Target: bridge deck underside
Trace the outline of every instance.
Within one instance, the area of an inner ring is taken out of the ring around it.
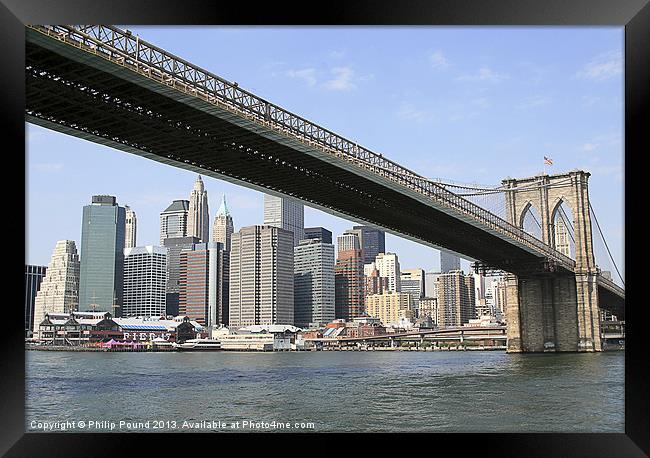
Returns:
[[[270,189],[311,202],[340,214],[358,218],[419,240],[441,246],[513,273],[539,263],[541,259],[512,243],[416,200],[396,190],[353,173],[334,164],[296,150],[110,73],[65,57],[27,41],[26,54],[27,114],[60,126],[59,130],[101,143],[107,144],[184,168],[192,163],[208,175],[229,177],[242,184]]]
[[[625,320],[625,299],[619,295],[606,288],[602,286],[598,286],[598,290],[599,308],[606,310],[615,315],[621,320]]]

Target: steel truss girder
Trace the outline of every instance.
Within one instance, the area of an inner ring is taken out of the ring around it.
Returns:
[[[60,26],[35,26],[27,28],[111,61],[116,64],[145,75],[151,79],[212,103],[220,102],[263,125],[273,124],[304,141],[318,145],[327,151],[344,154],[359,166],[426,196],[436,202],[468,216],[491,230],[501,233],[539,252],[545,257],[559,261],[569,268],[574,265],[574,261],[515,226],[458,195],[448,191],[444,187],[405,168],[388,159],[336,134],[238,87],[236,83],[229,82],[180,58],[115,27],[102,25]]]

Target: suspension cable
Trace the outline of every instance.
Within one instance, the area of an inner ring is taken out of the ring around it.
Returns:
[[[540,229],[542,228],[541,224],[538,222],[534,215],[532,211],[528,211],[528,212],[534,221]]]
[[[463,193],[459,192],[455,194],[463,196],[469,196],[487,194],[493,194],[511,192],[518,192],[532,190],[536,188],[543,188],[551,189],[565,187],[567,186],[563,183],[570,181],[570,178],[566,178],[555,183],[543,184],[539,181],[534,182],[521,187],[511,188],[505,188],[503,185],[491,188],[487,187],[475,187],[463,186],[441,182],[437,182],[435,183],[447,188],[452,188],[476,191],[472,193]]]
[[[603,241],[612,262],[620,279],[623,284],[625,287],[625,283],[615,262],[612,256],[607,243],[603,234],[601,228],[599,224],[594,210],[591,204],[592,203],[589,203],[589,207],[593,216],[600,234],[601,238]]]

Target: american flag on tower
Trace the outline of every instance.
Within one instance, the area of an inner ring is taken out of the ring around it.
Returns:
[[[553,161],[552,159],[545,156],[544,157],[544,164],[547,165],[553,165]]]

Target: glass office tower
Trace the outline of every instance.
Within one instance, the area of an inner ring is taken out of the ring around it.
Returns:
[[[79,311],[108,311],[119,317],[123,293],[123,275],[125,235],[125,208],[118,206],[115,196],[101,195],[92,196],[91,204],[83,207],[80,272],[79,301]]]

